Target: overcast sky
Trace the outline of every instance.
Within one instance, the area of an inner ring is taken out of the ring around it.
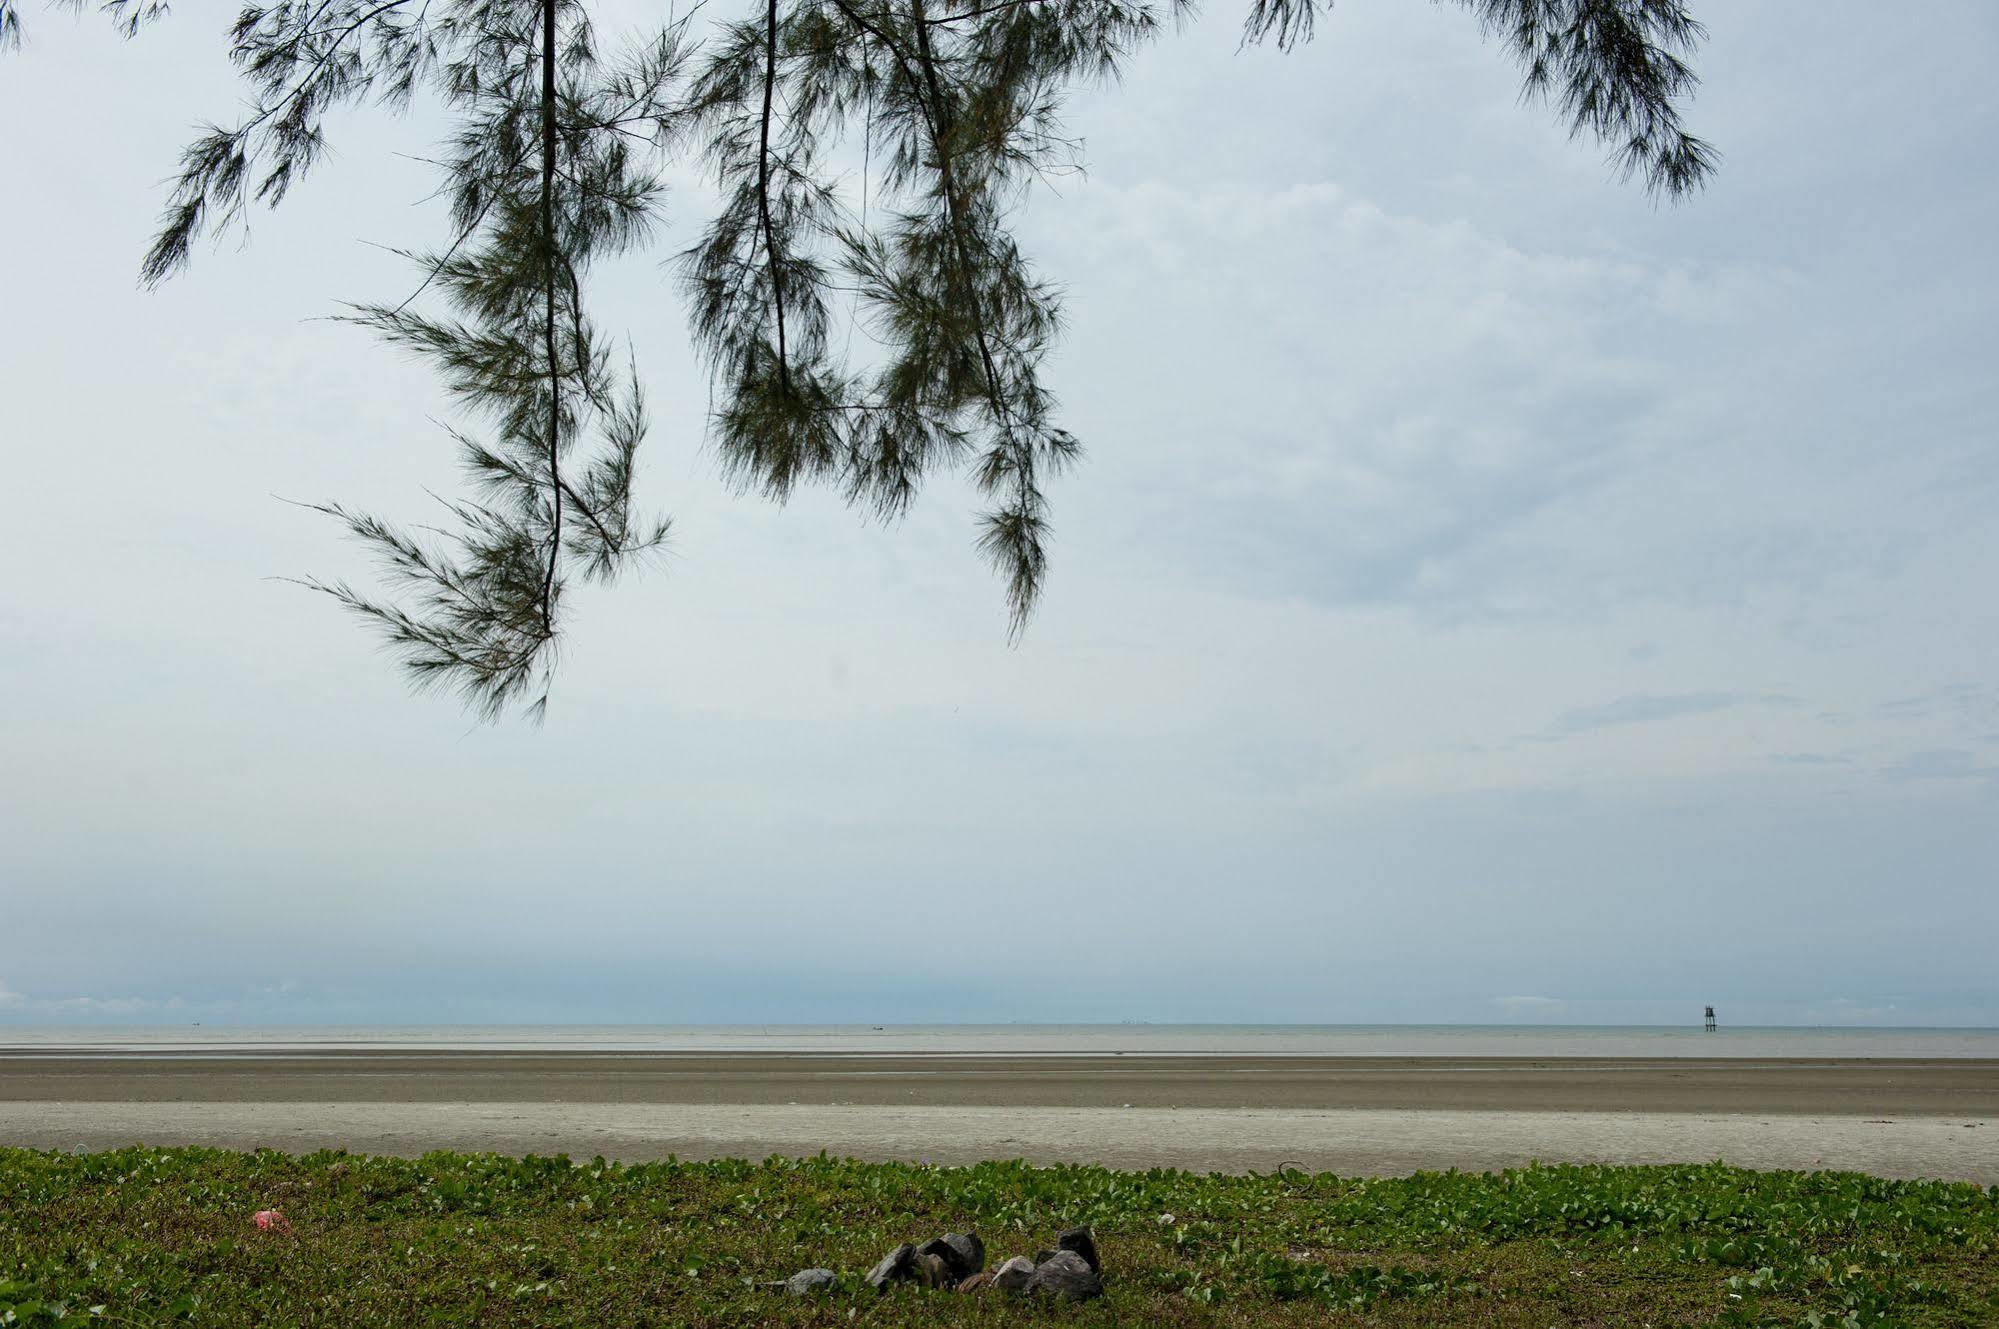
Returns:
[[[692,185],[658,254],[601,274],[601,321],[630,333],[657,416],[642,496],[677,524],[665,567],[610,592],[581,592],[547,724],[478,726],[446,699],[412,697],[362,629],[282,575],[367,575],[366,558],[289,499],[337,499],[412,519],[455,472],[427,371],[325,315],[344,299],[400,298],[410,275],[381,245],[425,245],[441,234],[422,155],[439,123],[341,116],[331,158],[286,204],[155,295],[137,292],[134,272],[187,127],[237,105],[216,13],[191,5],[128,45],[96,21],[30,10],[29,49],[1,63],[1,426],[9,496],[0,553],[0,1022],[1224,1020],[1691,1022],[1710,1001],[1735,1023],[1999,1024],[1999,377],[1998,9],[1982,0],[1924,4],[1921,23],[1878,3],[1709,4],[1695,125],[1726,157],[1703,197],[1661,209],[1517,93],[1517,73],[1455,5],[1344,0],[1304,50],[1235,52],[1240,14],[1221,6],[1073,105],[1092,171],[1032,200],[1022,230],[1047,272],[1067,285],[1072,329],[1049,373],[1089,459],[1053,489],[1056,540],[1046,602],[1021,646],[1008,648],[1002,589],[976,557],[972,496],[949,480],[886,531],[814,493],[779,511],[721,484],[665,256],[706,202]]]

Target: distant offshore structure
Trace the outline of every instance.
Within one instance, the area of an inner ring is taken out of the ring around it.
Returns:
[[[1704,1027],[1706,1032],[1713,1032],[1717,1030],[1717,1025],[1715,1009],[1711,1004],[1704,1008]]]

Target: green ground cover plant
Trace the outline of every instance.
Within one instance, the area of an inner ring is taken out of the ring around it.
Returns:
[[[1236,1176],[997,1163],[955,1169],[817,1159],[641,1164],[444,1154],[414,1159],[138,1148],[90,1155],[0,1149],[0,1326],[393,1325],[647,1326],[1024,1324],[1506,1326],[1592,1325],[1979,1326],[1999,1325],[1999,1187],[1885,1180],[1846,1173],[1760,1173],[1725,1167],[1538,1167],[1495,1174],[1434,1173],[1379,1181],[1300,1173]],[[1107,1296],[1084,1306],[1047,1306],[903,1286],[877,1296],[859,1275],[892,1245],[955,1229],[982,1233],[992,1261],[1037,1249],[1070,1224],[1092,1224],[1105,1257]],[[833,1296],[792,1300],[766,1284],[819,1263],[843,1272]],[[259,1231],[253,1212],[280,1208],[289,1230]]]

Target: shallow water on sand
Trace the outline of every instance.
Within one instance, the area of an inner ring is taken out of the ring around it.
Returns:
[[[0,1028],[0,1049],[167,1055],[357,1050],[431,1050],[647,1052],[720,1052],[981,1055],[1201,1055],[1233,1056],[1727,1058],[1999,1058],[1999,1029],[1913,1029],[1845,1027],[1685,1028],[1654,1026],[1288,1025],[1129,1024],[1055,1025],[430,1026],[277,1028],[163,1027],[137,1028]]]

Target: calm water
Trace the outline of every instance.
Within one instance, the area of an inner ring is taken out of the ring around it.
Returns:
[[[1587,1057],[1999,1058],[1999,1029],[1919,1029],[1816,1027],[1725,1028],[1712,1034],[1696,1028],[1587,1026],[1261,1025],[1009,1025],[779,1026],[409,1026],[405,1027],[44,1029],[0,1027],[0,1049],[77,1050],[160,1055],[333,1049],[654,1052],[736,1051],[991,1055],[1131,1054]]]

